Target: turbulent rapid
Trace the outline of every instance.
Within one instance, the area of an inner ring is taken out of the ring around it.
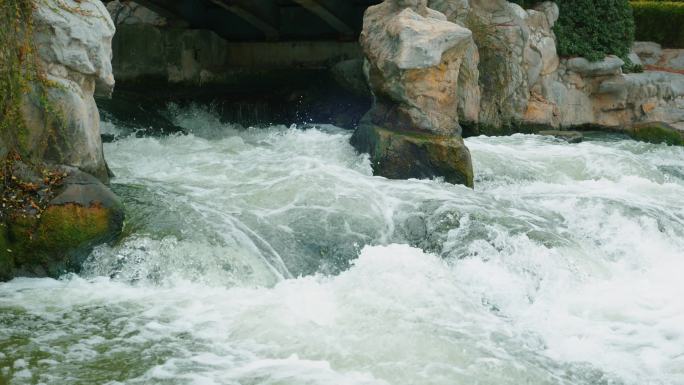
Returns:
[[[141,138],[110,122],[104,125],[118,139],[104,146],[108,162],[116,176],[112,186],[127,206],[127,226],[120,242],[95,249],[80,274],[59,279],[17,279],[0,285],[0,384],[308,384],[675,385],[684,383],[684,149],[598,136],[576,145],[537,135],[467,138],[477,176],[475,190],[434,180],[390,180],[372,176],[369,160],[348,145],[350,132],[331,126],[244,128],[223,123],[204,108],[175,109],[174,122],[190,134]]]

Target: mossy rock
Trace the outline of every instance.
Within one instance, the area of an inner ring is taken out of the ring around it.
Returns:
[[[552,136],[558,139],[560,139],[573,144],[582,142],[584,138],[583,134],[579,131],[561,130],[545,130],[537,132],[538,135],[547,136]]]
[[[4,223],[0,223],[0,282],[12,278],[10,273],[13,269],[14,264],[13,253],[10,247],[7,231],[7,227]]]
[[[461,184],[473,188],[473,173],[471,156],[461,137],[457,136],[445,136],[422,132],[406,131],[393,131],[364,121],[355,132],[352,138],[352,143],[360,152],[369,152],[374,173],[392,179],[422,178],[443,177],[448,183]]]
[[[682,131],[665,123],[659,122],[652,123],[648,123],[638,124],[632,127],[630,131],[630,136],[635,139],[641,141],[658,144],[663,143],[670,145],[684,146],[684,131]]]
[[[5,280],[17,276],[42,276],[57,277],[69,271],[78,271],[82,263],[94,246],[113,240],[120,233],[123,223],[123,207],[116,196],[93,176],[71,168],[66,178],[62,181],[58,192],[45,208],[38,211],[22,211],[9,216],[6,224],[0,230],[7,230],[0,233],[0,280]]]

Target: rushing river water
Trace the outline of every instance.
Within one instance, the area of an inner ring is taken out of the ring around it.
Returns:
[[[0,285],[0,384],[171,384],[312,385],[316,384],[515,385],[684,385],[684,149],[601,136],[577,145],[534,135],[468,139],[476,174],[476,190],[431,180],[390,180],[372,176],[367,156],[357,155],[348,143],[350,133],[333,127],[238,130],[200,108],[177,111],[175,121],[193,134],[142,139],[126,135],[104,146],[109,164],[117,176],[112,185],[127,205],[128,224],[121,243],[96,249],[80,275],[53,279],[17,279]]]

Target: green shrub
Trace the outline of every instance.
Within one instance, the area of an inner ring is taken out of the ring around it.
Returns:
[[[653,41],[659,43],[663,46],[669,48],[684,48],[684,2],[638,1],[640,2],[632,2],[636,27],[636,39],[642,41]]]
[[[607,55],[613,54],[626,59],[634,40],[634,21],[632,11],[628,0],[559,0],[560,16],[554,28],[558,42],[557,50],[560,56],[581,56],[593,61],[601,60]]]

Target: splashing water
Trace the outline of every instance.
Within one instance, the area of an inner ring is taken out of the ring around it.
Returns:
[[[475,384],[684,385],[684,241],[684,149],[601,137],[574,146],[538,135],[467,139],[475,163],[476,190],[425,180],[396,181],[372,176],[367,157],[356,153],[348,143],[349,133],[334,127],[246,129],[224,124],[202,109],[176,110],[175,123],[189,131],[190,135],[153,138],[122,137],[104,147],[116,177],[113,188],[126,202],[128,223],[123,239],[116,245],[96,248],[81,274],[60,279],[19,279],[0,285],[0,383],[25,384]]]

